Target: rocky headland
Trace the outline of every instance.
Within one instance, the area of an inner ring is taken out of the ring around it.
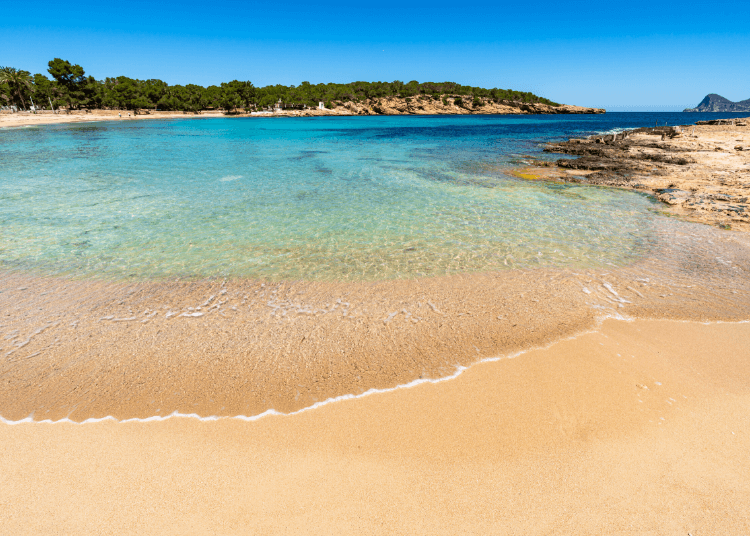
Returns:
[[[750,112],[750,99],[737,102],[733,102],[717,94],[709,94],[694,108],[688,108],[682,111],[687,112]]]
[[[318,115],[450,115],[473,114],[596,114],[605,113],[604,109],[592,108],[563,104],[556,106],[540,103],[531,103],[483,98],[470,99],[465,96],[453,95],[445,95],[435,98],[424,96],[407,98],[399,97],[389,97],[370,99],[360,102],[336,102],[331,109],[314,109],[303,110],[298,113],[288,112],[290,114],[307,116]]]
[[[694,126],[643,128],[607,135],[600,135],[548,144],[544,152],[565,154],[577,157],[559,159],[555,163],[541,162],[536,166],[518,170],[513,174],[526,179],[543,179],[632,189],[652,194],[663,203],[664,212],[691,220],[714,225],[727,229],[750,231],[750,118],[704,121]]]

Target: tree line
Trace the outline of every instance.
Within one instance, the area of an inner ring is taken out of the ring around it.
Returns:
[[[56,57],[48,63],[47,75],[40,73],[36,74],[10,67],[0,67],[0,105],[13,105],[25,110],[34,105],[37,109],[60,109],[73,110],[90,109],[153,110],[196,112],[213,109],[221,109],[231,112],[238,109],[253,110],[270,108],[280,101],[286,107],[317,107],[320,101],[330,108],[346,102],[362,102],[389,97],[406,98],[428,96],[436,100],[446,95],[467,97],[476,101],[481,98],[499,101],[503,100],[530,103],[559,104],[531,93],[497,88],[489,89],[462,85],[452,82],[366,82],[315,84],[304,82],[297,86],[272,85],[256,88],[252,82],[236,80],[206,87],[194,84],[172,85],[158,79],[140,80],[122,76],[100,80],[87,75],[81,66]]]

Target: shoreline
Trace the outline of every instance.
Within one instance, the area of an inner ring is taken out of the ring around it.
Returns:
[[[457,369],[494,356],[528,350],[592,328],[601,316],[697,320],[750,320],[750,281],[736,272],[750,266],[750,236],[649,217],[649,233],[638,258],[622,266],[554,267],[396,280],[338,282],[286,281],[240,278],[227,280],[111,282],[0,272],[0,336],[0,403],[4,420],[20,421],[32,414],[39,420],[84,420],[112,416],[118,420],[193,413],[204,416],[259,415],[271,409],[288,414],[330,399],[453,375]],[[569,146],[590,151],[654,148],[651,129],[619,139],[610,134]],[[665,159],[645,151],[649,165]],[[569,175],[568,182],[581,182],[577,176]]]
[[[425,384],[436,384],[456,379],[473,367],[486,363],[494,363],[502,360],[519,358],[531,352],[547,350],[564,341],[570,341],[586,335],[596,333],[603,323],[609,320],[624,322],[635,322],[634,318],[606,316],[594,320],[594,327],[554,340],[543,345],[524,348],[508,354],[482,358],[466,365],[457,365],[454,374],[433,378],[427,378],[414,380],[408,383],[379,389],[374,388],[358,394],[346,394],[324,400],[289,413],[279,412],[272,408],[255,415],[212,415],[184,414],[176,411],[164,416],[155,415],[143,418],[136,417],[124,419],[119,419],[111,415],[79,421],[74,421],[67,418],[56,420],[34,420],[33,415],[14,421],[6,419],[0,413],[0,424],[11,426],[26,424],[92,424],[111,421],[118,423],[133,423],[162,422],[172,419],[194,419],[201,422],[213,422],[221,420],[237,420],[247,422],[253,422],[268,417],[289,417],[313,410],[332,404],[360,399],[365,397],[393,392],[405,389],[409,389]],[[750,323],[750,319],[730,321],[719,320],[695,323],[703,325],[720,324],[743,324]],[[688,320],[667,320],[671,322],[696,322]]]
[[[164,119],[233,118],[357,116],[426,115],[502,115],[595,114],[606,113],[603,109],[589,108],[570,105],[562,105],[555,107],[539,103],[524,103],[509,101],[494,102],[484,99],[482,106],[476,108],[469,104],[458,106],[452,103],[447,105],[427,99],[406,99],[389,97],[370,102],[337,104],[333,109],[278,110],[273,112],[233,113],[226,113],[218,111],[204,111],[200,113],[193,113],[170,111],[150,111],[131,116],[132,111],[114,110],[91,110],[66,113],[43,111],[35,113],[21,112],[10,114],[0,114],[0,128],[8,128],[50,124],[61,124],[102,121],[128,121],[146,119]]]
[[[665,220],[662,244],[649,256],[617,269],[563,270],[517,270],[410,280],[334,283],[305,281],[272,283],[250,280],[118,283],[0,274],[0,309],[7,313],[0,323],[4,337],[0,341],[0,405],[5,421],[19,421],[33,414],[35,420],[82,420],[112,416],[119,420],[194,413],[203,416],[259,415],[271,410],[289,414],[328,400],[449,376],[484,359],[526,351],[592,329],[602,316],[703,321],[745,321],[750,319],[750,285],[735,270],[750,264],[750,244],[745,233],[724,233],[705,226],[682,227]],[[701,273],[693,273],[694,254],[709,242],[717,260],[705,259]]]
[[[457,534],[461,533],[578,534],[740,534],[750,530],[750,363],[750,278],[750,234],[657,218],[648,252],[625,266],[529,269],[406,280],[367,282],[262,281],[245,279],[141,282],[66,279],[0,271],[0,485],[4,491],[0,524],[15,534],[234,534],[248,531],[266,534]],[[551,167],[538,167],[520,178],[551,178]],[[585,171],[575,170],[567,182],[579,182]]]
[[[288,416],[246,422],[226,419],[210,422],[181,418],[148,422],[0,426],[0,474],[4,475],[6,513],[3,525],[19,534],[99,532],[182,534],[234,533],[249,527],[267,534],[374,533],[404,532],[445,534],[511,531],[527,534],[546,534],[553,528],[578,534],[661,534],[741,533],[750,529],[750,421],[748,417],[750,364],[741,353],[750,343],[750,325],[646,320],[622,321],[605,320],[598,330],[514,358],[475,365],[453,380],[368,396]]]
[[[454,380],[474,367],[489,363],[494,363],[505,360],[522,358],[527,354],[543,351],[552,351],[556,345],[599,333],[605,323],[628,323],[653,322],[691,324],[703,326],[722,325],[738,326],[750,323],[750,319],[744,320],[713,320],[705,321],[653,318],[638,318],[609,316],[594,319],[594,325],[588,329],[569,335],[564,336],[540,346],[527,347],[511,353],[490,357],[485,357],[465,365],[457,365],[454,374],[433,378],[416,379],[408,383],[379,389],[374,388],[358,394],[346,394],[324,400],[288,413],[279,412],[272,408],[255,415],[203,415],[174,412],[167,415],[155,415],[141,418],[137,417],[119,419],[111,415],[100,417],[93,417],[80,421],[74,421],[66,417],[58,420],[35,420],[33,415],[17,420],[7,420],[0,413],[0,424],[11,426],[27,424],[44,424],[48,425],[65,424],[84,425],[111,422],[119,424],[162,422],[174,419],[179,420],[184,419],[202,422],[233,421],[254,422],[265,418],[282,417],[290,417],[318,409],[331,404],[344,403],[376,395],[381,395],[414,388],[426,384],[432,385]]]
[[[596,134],[587,138],[548,143],[544,152],[566,154],[577,158],[550,162],[537,160],[536,164],[516,170],[512,175],[527,179],[538,179],[621,188],[650,194],[660,201],[662,212],[685,220],[750,233],[750,116],[733,119],[701,121],[695,126],[662,127],[628,130],[615,134]]]
[[[118,111],[96,110],[92,113],[55,113],[47,111],[35,113],[21,112],[13,114],[0,114],[0,129],[62,124],[130,121],[152,119],[188,119],[226,117],[233,117],[219,113],[191,114],[179,112],[162,112],[151,114],[143,114],[127,117],[128,112]],[[119,118],[118,113],[126,114]]]

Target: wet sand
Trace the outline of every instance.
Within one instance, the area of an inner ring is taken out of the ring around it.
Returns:
[[[207,416],[257,415],[269,410],[289,413],[335,397],[393,387],[421,379],[444,377],[483,358],[508,355],[590,329],[600,317],[663,318],[691,320],[746,320],[750,318],[750,235],[658,218],[655,243],[644,246],[644,257],[626,266],[582,270],[548,268],[376,282],[265,282],[249,280],[168,281],[120,283],[0,272],[0,417],[10,420],[82,420],[112,416],[122,419],[179,413]]]
[[[498,272],[374,282],[334,282],[194,279],[130,282],[79,279],[18,271],[0,271],[0,525],[13,534],[447,533],[705,534],[746,532],[750,527],[750,477],[750,323],[694,323],[750,320],[750,235],[666,218],[654,218],[652,238],[642,241],[626,266],[514,269],[512,261]],[[166,417],[175,412],[201,416],[146,422],[114,421]],[[389,391],[326,404],[332,398],[364,394],[373,388]],[[294,415],[267,415],[251,422],[230,417],[255,417],[270,410]],[[454,379],[432,383],[425,380],[449,377],[469,366]],[[413,388],[391,390],[399,385],[423,381]]]
[[[607,321],[596,331],[509,359],[475,365],[455,379],[339,402],[291,416],[268,416],[254,422],[227,420],[204,422],[184,417],[149,423],[43,424],[0,425],[0,524],[8,534],[145,534],[618,534],[659,535],[744,534],[750,531],[750,429],[750,323],[705,324],[668,321]]]

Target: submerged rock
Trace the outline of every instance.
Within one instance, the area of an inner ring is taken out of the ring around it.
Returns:
[[[658,190],[657,198],[661,201],[671,205],[676,205],[685,203],[692,194],[690,192],[683,190],[671,188],[666,189]]]

